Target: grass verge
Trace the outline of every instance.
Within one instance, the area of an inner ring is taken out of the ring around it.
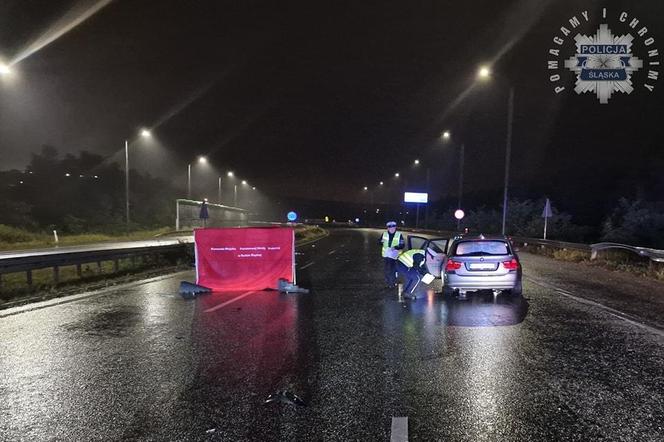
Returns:
[[[650,278],[660,281],[664,281],[664,263],[660,263],[654,262],[647,258],[641,257],[631,252],[619,250],[609,250],[601,252],[596,259],[591,260],[589,252],[567,249],[554,249],[537,246],[526,246],[519,249],[525,252],[546,256],[560,261],[573,262],[588,266],[604,268],[613,271],[625,272],[642,277]]]
[[[56,245],[53,236],[45,233],[35,233],[4,225],[0,225],[0,250],[25,250],[37,248],[52,247]],[[59,236],[58,246],[66,246],[96,243],[111,241],[127,241],[151,239],[169,232],[173,229],[166,227],[156,229],[132,231],[128,233],[115,235],[99,233],[93,233],[74,235],[67,235]]]

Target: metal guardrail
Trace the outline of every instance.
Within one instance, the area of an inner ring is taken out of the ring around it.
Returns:
[[[146,245],[134,247],[128,246],[117,248],[105,249],[71,250],[60,253],[36,254],[28,254],[24,256],[18,256],[0,257],[0,277],[4,274],[26,272],[27,285],[32,286],[32,271],[47,268],[53,268],[53,279],[55,283],[59,283],[59,268],[67,266],[76,266],[77,274],[81,277],[83,264],[97,263],[98,269],[101,270],[101,262],[106,261],[113,261],[115,273],[119,268],[119,260],[122,259],[142,257],[167,253],[185,253],[188,246],[187,242],[180,241],[176,243],[166,244]]]
[[[603,243],[598,243],[590,245],[592,251],[591,254],[591,259],[595,259],[599,251],[613,249],[621,249],[630,251],[644,257],[648,257],[650,260],[655,262],[664,263],[664,250],[660,250],[656,249],[627,245],[616,243],[605,242]]]
[[[525,245],[532,245],[532,244],[555,248],[577,250],[590,253],[590,260],[597,259],[599,251],[617,249],[630,251],[640,256],[648,258],[654,262],[664,263],[664,250],[627,245],[623,244],[606,242],[591,244],[585,244],[548,240],[530,238],[516,237],[512,237],[512,240]]]
[[[604,250],[619,249],[630,251],[640,256],[649,258],[652,262],[664,263],[664,250],[607,242],[591,244],[585,244],[534,238],[520,237],[510,237],[513,242],[519,243],[525,246],[530,245],[539,245],[543,247],[562,249],[576,250],[590,253],[590,259],[593,260],[597,258],[599,252]],[[453,235],[455,233],[431,230],[406,228],[401,230],[415,233],[438,234],[449,234]]]
[[[539,239],[535,238],[517,237],[511,237],[513,242],[522,243],[524,246],[529,245],[537,245],[561,249],[567,249],[591,252],[591,246],[586,244],[575,243],[569,242],[550,240]]]
[[[10,253],[5,256],[0,255],[0,287],[2,283],[2,274],[26,272],[26,279],[29,286],[33,284],[32,271],[40,269],[53,268],[53,282],[58,283],[60,279],[60,267],[76,266],[77,275],[81,277],[83,264],[96,263],[101,274],[101,262],[113,261],[114,265],[113,273],[119,271],[119,259],[134,259],[140,257],[170,253],[185,253],[187,248],[193,245],[193,241],[181,238],[171,240],[158,240],[153,244],[133,245],[129,242],[119,247],[94,249],[95,245],[91,245],[83,250],[71,249],[26,250],[22,252]],[[285,226],[294,226],[302,224],[272,223],[251,222],[252,225]]]
[[[50,251],[45,254],[28,253],[22,256],[18,254],[5,257],[0,256],[0,285],[2,274],[26,272],[27,284],[32,286],[32,271],[47,268],[53,268],[53,277],[55,283],[59,282],[59,268],[67,266],[76,266],[77,274],[81,276],[83,264],[96,263],[101,270],[101,261],[114,261],[114,271],[118,271],[120,259],[140,257],[172,252],[185,253],[187,248],[191,243],[179,239],[177,243],[135,246],[126,246],[108,249],[64,250],[59,253]],[[589,245],[576,243],[521,237],[511,237],[512,241],[524,245],[538,245],[547,247],[585,251],[591,253],[591,259],[595,259],[599,251],[614,249],[628,250],[655,262],[664,263],[664,250],[660,250],[614,243],[598,243]],[[401,229],[414,233],[437,234],[449,234],[449,232],[421,229]]]

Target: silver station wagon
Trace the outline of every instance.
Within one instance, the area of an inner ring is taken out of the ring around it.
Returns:
[[[443,294],[451,295],[457,293],[461,296],[465,296],[467,292],[481,290],[491,290],[495,293],[504,292],[520,296],[522,292],[522,270],[519,259],[508,238],[504,236],[465,235],[452,238],[443,265]]]

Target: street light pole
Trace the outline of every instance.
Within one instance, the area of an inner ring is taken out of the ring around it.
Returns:
[[[459,160],[458,185],[458,194],[457,192],[458,202],[457,209],[461,209],[462,200],[463,192],[464,167],[465,151],[465,143],[460,143]],[[443,140],[450,140],[451,136],[449,131],[444,131],[442,135]],[[460,227],[460,219],[457,219],[457,231]]]
[[[464,164],[465,148],[465,144],[462,143],[460,150],[460,167],[459,171],[458,194],[458,209],[461,209],[462,196],[463,192],[463,180]],[[457,219],[457,232],[460,227],[460,219]]]
[[[129,227],[130,219],[130,214],[129,191],[129,165],[128,146],[128,142],[129,141],[125,140],[125,188],[126,210],[126,220],[127,228]]]
[[[129,190],[129,162],[128,145],[128,141],[129,140],[125,139],[125,189],[126,211],[126,220],[127,228],[129,227],[130,219],[130,213]],[[140,131],[140,136],[144,138],[149,138],[152,136],[150,131],[145,128]]]
[[[504,236],[506,229],[506,222],[508,206],[508,196],[509,176],[511,156],[512,133],[514,100],[514,86],[510,86],[508,101],[508,110],[507,133],[506,141],[505,162],[504,190],[503,205],[502,232]]]
[[[188,166],[187,179],[187,183],[188,199],[192,199],[192,194],[191,189],[192,191],[191,178],[192,171],[191,168],[191,163],[189,163]],[[198,163],[205,164],[206,164],[208,160],[205,156],[199,156],[198,159]]]
[[[191,199],[191,164],[188,164],[188,171],[187,190],[187,195],[188,199]]]
[[[237,207],[237,184],[234,184],[234,207]]]
[[[505,165],[504,186],[503,205],[502,228],[502,234],[504,235],[506,231],[506,223],[508,207],[509,170],[510,170],[512,136],[514,98],[515,93],[513,84],[510,84],[508,99],[508,107],[507,130],[505,156]],[[483,80],[489,79],[492,75],[491,70],[488,66],[482,66],[478,71],[478,79]]]
[[[222,193],[222,179],[220,175],[218,178],[218,203],[221,204],[222,204],[222,199],[221,201]]]

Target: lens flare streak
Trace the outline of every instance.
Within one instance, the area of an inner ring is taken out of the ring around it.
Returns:
[[[52,25],[34,41],[30,43],[15,56],[9,64],[10,66],[20,62],[48,45],[90,18],[114,0],[99,0],[88,6],[91,2],[89,1],[84,4],[80,3],[74,7]]]

